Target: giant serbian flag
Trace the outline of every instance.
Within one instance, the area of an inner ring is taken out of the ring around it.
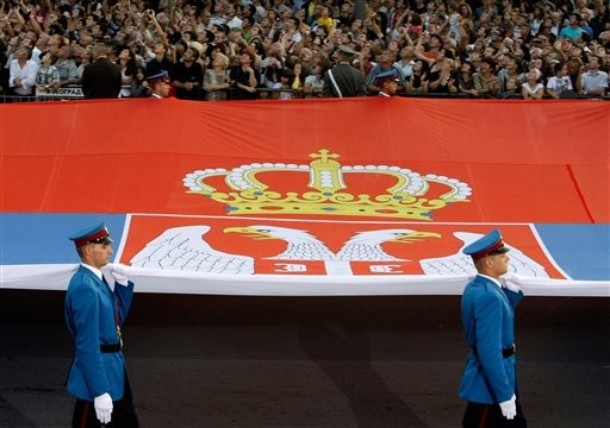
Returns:
[[[207,103],[166,100],[78,101],[59,103],[4,104],[0,106],[1,144],[0,288],[33,289],[64,289],[79,260],[67,235],[98,220],[105,220],[116,242],[114,260],[131,266],[139,291],[174,293],[260,295],[340,295],[459,294],[474,271],[471,261],[460,250],[493,228],[500,228],[510,250],[511,268],[530,295],[610,296],[610,103],[585,101],[545,102],[364,98],[352,100],[321,100]]]

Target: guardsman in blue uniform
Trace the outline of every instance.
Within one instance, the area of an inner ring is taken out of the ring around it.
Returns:
[[[121,329],[131,306],[134,288],[134,284],[127,279],[128,267],[121,265],[108,263],[112,253],[112,240],[106,227],[103,223],[82,230],[69,237],[75,244],[81,263],[69,283],[65,299],[65,316],[68,329],[74,340],[75,352],[66,383],[67,391],[76,398],[76,402],[72,422],[72,427],[138,427],[138,421],[133,404],[131,390],[127,376],[122,346]],[[101,271],[103,267],[113,276],[115,280],[113,290],[108,284]]]
[[[147,80],[152,92],[150,98],[155,99],[163,99],[168,97],[171,91],[171,84],[168,73],[165,70],[159,73],[148,77]]]
[[[471,256],[478,273],[465,289],[461,300],[461,314],[467,343],[471,350],[466,362],[459,390],[459,397],[468,402],[463,421],[463,427],[527,427],[517,396],[516,379],[516,349],[514,335],[514,309],[523,296],[520,286],[513,281],[506,281],[502,284],[500,277],[508,272],[509,257],[505,254],[510,250],[505,246],[499,230],[494,230],[466,247],[462,252]]]
[[[381,88],[378,95],[384,97],[389,97],[394,96],[397,92],[399,88],[400,83],[400,79],[395,72],[395,70],[391,70],[389,71],[383,72],[377,75],[375,82]]]

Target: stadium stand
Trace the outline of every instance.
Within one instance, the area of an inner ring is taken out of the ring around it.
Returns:
[[[238,99],[240,92],[235,79],[244,52],[253,58],[254,77],[253,98],[285,99],[322,97],[323,74],[335,64],[337,47],[346,46],[358,53],[351,64],[366,76],[368,95],[376,95],[375,73],[394,69],[400,78],[399,96],[553,99],[558,98],[591,98],[608,99],[608,73],[610,66],[610,13],[605,0],[433,0],[370,0],[366,2],[347,0],[158,0],[5,0],[0,3],[0,98],[3,102],[82,98],[81,81],[84,68],[91,63],[92,46],[99,42],[107,44],[107,58],[120,67],[123,83],[120,98],[150,96],[145,77],[164,69],[169,73],[174,87],[173,94],[179,98],[202,100]]]

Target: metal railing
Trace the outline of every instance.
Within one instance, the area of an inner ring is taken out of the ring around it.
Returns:
[[[61,101],[84,99],[84,95],[81,86],[73,85],[48,92],[39,92],[30,96],[0,94],[0,103],[23,102],[38,102]],[[462,93],[452,94],[430,92],[426,94],[417,93],[409,94],[401,93],[394,96],[409,98],[434,98],[457,99],[478,99],[515,100],[522,99],[521,94],[517,93],[508,96],[500,97],[475,97]],[[302,90],[296,91],[292,89],[279,89],[257,88],[258,99],[300,99],[307,98],[318,99],[321,97],[305,95]],[[229,101],[236,100],[237,89],[232,88],[209,91],[201,90],[197,101]],[[610,94],[601,96],[575,95],[569,99],[588,100],[599,100],[610,101]],[[210,92],[222,92],[224,95],[221,100],[207,100],[206,94]],[[123,94],[130,90],[130,87],[125,86],[121,89]],[[542,99],[551,99],[546,93]],[[121,99],[129,99],[129,96],[122,96]],[[369,96],[375,97],[378,95],[374,94]]]

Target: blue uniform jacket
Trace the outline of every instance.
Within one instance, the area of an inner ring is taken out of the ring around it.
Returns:
[[[68,392],[77,398],[90,401],[104,393],[109,393],[114,401],[121,399],[124,393],[125,369],[123,352],[101,353],[100,348],[101,343],[111,345],[119,342],[116,324],[117,301],[120,320],[122,325],[128,313],[132,300],[134,284],[130,281],[127,287],[115,283],[114,292],[91,271],[81,265],[70,281],[65,298],[65,316],[67,325],[75,343],[75,355],[68,376],[66,387]]]
[[[515,392],[516,374],[516,359],[515,354],[505,359],[502,354],[502,350],[510,347],[514,342],[514,309],[523,296],[522,292],[517,293],[500,287],[487,278],[477,275],[466,287],[462,297],[461,306],[461,313],[467,343],[472,350],[476,349],[476,355],[472,351],[467,358],[461,383],[459,389],[459,396],[464,400],[471,402],[491,404],[509,400]]]

